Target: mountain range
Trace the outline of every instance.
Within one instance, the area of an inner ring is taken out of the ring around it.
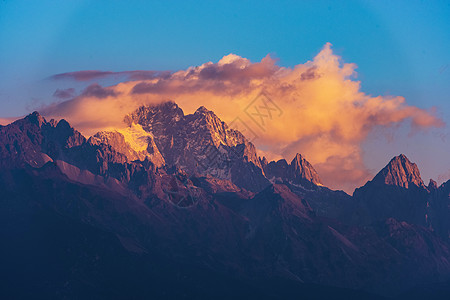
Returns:
[[[281,298],[334,299],[430,298],[450,295],[450,180],[438,187],[432,179],[427,186],[421,178],[418,167],[402,154],[395,157],[370,181],[351,194],[326,188],[314,168],[301,153],[294,156],[289,164],[285,159],[270,162],[257,154],[255,146],[240,132],[231,128],[211,111],[202,106],[187,116],[175,102],[169,102],[143,107],[124,117],[124,128],[102,132],[86,138],[65,120],[46,120],[37,111],[0,129],[0,199],[1,275],[0,292],[7,298],[225,298]]]

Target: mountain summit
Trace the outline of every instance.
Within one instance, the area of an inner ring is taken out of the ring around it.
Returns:
[[[411,162],[404,154],[395,157],[375,176],[373,180],[368,182],[363,187],[355,189],[354,198],[358,200],[358,209],[359,221],[368,223],[381,222],[389,218],[394,218],[399,221],[404,221],[413,224],[417,224],[423,226],[431,226],[432,216],[431,210],[431,205],[429,201],[429,192],[421,179],[419,170],[416,164]]]
[[[314,168],[301,154],[297,153],[291,163],[292,172],[292,176],[295,178],[300,179],[304,179],[309,181],[317,185],[322,185],[322,184],[321,180],[318,174]]]
[[[222,180],[228,180],[240,187],[252,191],[260,191],[271,183],[264,177],[264,172],[257,155],[255,146],[245,138],[243,134],[236,130],[232,129],[213,112],[201,105],[194,113],[185,115],[175,102],[167,102],[158,105],[141,107],[125,118],[129,126],[133,123],[139,125],[154,136],[156,145],[168,166],[177,166],[191,174],[197,174],[205,176],[212,176]]]
[[[264,170],[267,177],[273,181],[280,181],[286,183],[300,184],[301,185],[308,188],[313,186],[322,185],[321,179],[316,171],[313,167],[301,154],[297,153],[289,165],[285,159],[274,161],[267,164],[264,163]],[[261,161],[265,161],[264,157]]]
[[[421,180],[420,172],[416,164],[411,162],[404,154],[399,154],[401,155],[395,157],[374,177],[373,182],[378,183],[397,186],[405,188],[409,188],[412,184],[418,187],[425,187],[422,178]]]

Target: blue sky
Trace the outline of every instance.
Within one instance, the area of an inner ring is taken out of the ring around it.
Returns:
[[[47,91],[41,81],[53,74],[71,71],[90,69],[121,71],[141,69],[174,70],[217,60],[232,52],[256,62],[269,53],[279,58],[279,65],[290,66],[310,60],[326,42],[331,42],[336,52],[347,62],[356,63],[364,91],[373,94],[404,95],[410,103],[420,106],[438,105],[448,107],[450,68],[450,2],[446,1],[330,1],[217,1],[38,1],[2,0],[0,4],[0,91],[2,98],[1,116],[25,113],[33,98],[46,103],[52,91]],[[5,103],[5,96],[15,103]]]
[[[66,1],[42,1],[0,0],[0,117],[20,116],[56,100],[52,96],[56,88],[84,88],[83,84],[48,80],[50,76],[59,73],[83,70],[104,70],[115,71],[138,70],[178,70],[209,61],[216,62],[226,54],[234,53],[254,61],[259,61],[268,54],[279,59],[278,65],[291,66],[311,60],[327,41],[332,43],[334,52],[343,57],[344,61],[357,64],[358,80],[362,81],[362,91],[374,95],[403,95],[409,104],[424,108],[437,107],[438,114],[447,124],[450,120],[450,1],[444,1]],[[428,137],[430,146],[443,147],[436,139]],[[385,156],[373,159],[385,160]]]

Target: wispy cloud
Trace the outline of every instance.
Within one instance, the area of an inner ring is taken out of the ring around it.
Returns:
[[[58,89],[54,92],[53,96],[56,98],[61,99],[66,99],[71,98],[75,96],[75,89],[73,88],[69,88],[67,89]]]
[[[88,70],[79,71],[63,73],[57,74],[50,77],[51,79],[58,80],[65,80],[86,81],[90,81],[109,77],[113,77],[117,78],[121,77],[125,78],[129,80],[144,80],[156,78],[163,78],[170,75],[171,71],[147,71],[143,70],[129,71],[124,71],[116,72],[110,71]]]
[[[105,88],[96,83],[94,83],[85,88],[81,94],[80,97],[93,97],[98,98],[117,97],[120,93],[114,90],[116,89],[112,88]]]
[[[253,63],[245,58],[232,54],[226,56],[216,63],[208,62],[202,65],[175,72],[166,72],[148,73],[146,80],[127,81],[108,88],[106,93],[101,92],[101,86],[91,86],[92,94],[87,88],[83,94],[69,101],[47,107],[44,112],[54,117],[64,117],[88,134],[109,126],[120,126],[123,116],[143,104],[174,100],[186,111],[191,112],[202,105],[214,111],[225,121],[231,122],[237,118],[258,133],[256,145],[267,153],[279,154],[290,160],[298,151],[313,163],[326,184],[334,188],[343,188],[348,191],[365,181],[370,175],[362,160],[361,144],[374,128],[393,128],[406,121],[410,122],[415,131],[444,125],[442,121],[434,115],[433,110],[425,110],[407,104],[404,98],[399,96],[372,96],[362,92],[357,77],[355,64],[346,63],[332,51],[330,44],[326,44],[313,60],[288,68],[278,66],[275,59],[267,56],[259,62]],[[244,112],[261,91],[264,91],[283,113],[280,117],[269,120],[262,129]],[[111,75],[111,72],[90,71],[85,74],[77,72],[75,80],[86,80]]]

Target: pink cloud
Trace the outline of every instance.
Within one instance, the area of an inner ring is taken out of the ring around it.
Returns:
[[[214,112],[229,124],[238,118],[256,133],[255,145],[272,156],[281,155],[286,158],[291,158],[299,151],[315,166],[326,185],[351,192],[353,188],[363,183],[370,174],[362,160],[361,144],[375,128],[393,128],[406,121],[410,122],[415,131],[444,126],[433,110],[426,110],[407,104],[405,98],[398,96],[371,96],[361,91],[360,83],[357,79],[356,64],[346,63],[332,51],[328,42],[313,60],[288,68],[278,66],[275,59],[267,56],[259,62],[253,62],[234,54],[227,55],[216,63],[210,62],[175,72],[155,73],[145,80],[128,81],[106,88],[92,86],[81,95],[70,101],[49,107],[45,112],[54,117],[64,117],[89,135],[102,128],[122,125],[123,116],[141,105],[170,100],[176,101],[188,114],[203,105]],[[262,91],[270,97],[270,101],[280,111],[268,117],[271,111],[261,103],[255,102]],[[257,111],[265,113],[265,126],[255,123]],[[94,74],[81,72],[81,78],[93,78]],[[110,76],[101,72],[97,71],[97,76]]]
[[[83,71],[79,71],[63,73],[57,74],[50,77],[51,79],[58,80],[67,80],[84,81],[88,81],[110,77],[124,77],[130,80],[145,80],[155,78],[163,78],[169,76],[171,72],[169,71],[157,71],[147,70],[125,71],[115,72],[111,71],[89,70],[85,70]]]

